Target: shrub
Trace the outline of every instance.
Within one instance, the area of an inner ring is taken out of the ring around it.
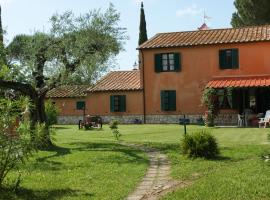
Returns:
[[[118,124],[119,124],[117,120],[112,120],[109,125],[110,129],[118,129]]]
[[[187,155],[189,157],[198,157],[211,158],[215,158],[219,153],[218,145],[216,140],[214,136],[212,136],[209,132],[205,131],[199,131],[201,132],[197,132],[190,134],[188,134],[183,138],[182,143],[182,147],[183,153]]]
[[[219,105],[217,93],[217,90],[216,90],[212,88],[205,88],[203,92],[201,100],[204,106],[205,105],[207,107],[208,111],[206,112],[205,121],[205,125],[209,127],[213,127],[214,125],[214,121],[217,116],[218,116],[219,110]]]
[[[44,131],[44,125],[37,125],[35,130],[30,131],[30,123],[28,119],[19,119],[29,108],[29,101],[24,99],[18,100],[14,100],[0,99],[0,188],[3,183],[9,172],[13,169],[19,164],[24,162],[37,148],[38,143],[40,142],[39,137]]]
[[[111,129],[114,136],[116,140],[120,140],[119,139],[121,135],[120,131],[118,129],[118,121],[114,120],[112,120],[109,125],[110,129]]]
[[[50,126],[56,124],[57,124],[57,120],[58,110],[56,106],[50,101],[50,100],[46,102],[45,105],[45,109],[47,120],[47,125]]]

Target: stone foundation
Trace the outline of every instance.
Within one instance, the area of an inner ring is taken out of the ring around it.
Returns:
[[[146,123],[149,124],[178,124],[180,118],[183,118],[183,115],[147,115],[146,118]],[[116,120],[123,124],[134,124],[136,119],[141,121],[142,123],[143,121],[143,115],[125,115],[121,116],[101,116],[103,120],[103,123],[108,123],[112,120]],[[237,114],[219,114],[215,121],[215,125],[224,126],[230,126],[237,125],[238,119]],[[58,116],[58,124],[78,124],[79,120],[81,120],[84,118],[81,116]],[[186,115],[186,119],[189,119],[191,124],[198,124],[198,120],[203,117],[205,116],[202,115]]]
[[[215,125],[222,126],[236,126],[238,123],[238,115],[236,114],[219,114],[217,118],[215,120]]]
[[[147,115],[146,118],[146,123],[151,124],[178,124],[180,118],[183,118],[183,115]],[[203,116],[201,115],[186,115],[186,119],[189,119],[191,124],[197,124],[199,119]]]
[[[134,124],[136,119],[142,122],[143,122],[143,115],[126,115],[124,116],[101,116],[103,123],[108,123],[112,120],[116,120],[120,123],[125,124]],[[83,117],[81,116],[58,116],[58,124],[78,124],[79,120],[83,120]]]
[[[81,116],[58,116],[57,119],[58,124],[64,125],[71,124],[78,124],[79,120],[81,120],[84,118]]]
[[[101,116],[103,121],[103,123],[108,123],[113,120],[117,120],[119,123],[126,124],[134,124],[136,119],[137,120],[138,120],[142,122],[143,124],[143,115],[125,115],[121,116]]]

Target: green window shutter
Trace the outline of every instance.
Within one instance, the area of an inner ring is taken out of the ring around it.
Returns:
[[[124,95],[120,96],[120,112],[126,112],[126,97],[127,96]]]
[[[159,73],[160,72],[162,71],[162,54],[155,54],[155,72]]]
[[[174,53],[174,67],[176,72],[177,70],[177,72],[181,71],[181,54],[179,53]]]
[[[172,111],[176,111],[176,91],[169,91],[169,110]]]
[[[114,106],[115,108],[114,103],[114,96],[112,96],[114,95],[110,96],[110,110],[111,112],[115,112],[115,110]]]
[[[165,91],[161,91],[161,99],[160,97],[161,101],[160,100],[161,104],[161,110],[164,111],[166,110],[165,99],[166,92]]]
[[[76,101],[76,106],[77,110],[81,110],[85,109],[85,102],[83,101],[78,101],[77,103]]]
[[[226,50],[219,50],[219,63],[220,69],[226,69]]]
[[[239,67],[239,53],[238,49],[232,49],[232,68],[234,69],[238,69]]]

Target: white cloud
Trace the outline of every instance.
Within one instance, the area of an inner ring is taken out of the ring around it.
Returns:
[[[203,13],[203,9],[198,7],[196,4],[194,4],[190,6],[183,9],[181,9],[176,12],[176,16],[180,17],[189,16],[195,16],[199,15]]]

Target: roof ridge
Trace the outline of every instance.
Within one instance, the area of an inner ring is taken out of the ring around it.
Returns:
[[[270,41],[270,25],[262,25],[260,26],[249,26],[237,28],[223,28],[206,30],[184,31],[176,32],[158,33],[152,38],[138,47],[137,49],[166,48],[169,47],[180,47],[195,46],[204,45],[223,44],[240,43],[264,41]]]
[[[165,32],[160,32],[155,34],[155,36],[163,34],[168,34],[183,33],[198,32],[209,32],[214,31],[229,30],[236,29],[234,30],[241,29],[255,28],[262,27],[260,28],[265,27],[266,27],[270,26],[270,24],[265,24],[267,25],[256,25],[241,27],[233,28],[235,27],[224,28],[226,27],[222,28],[216,28],[204,30],[197,30],[181,31]],[[152,39],[151,37],[148,41]]]

